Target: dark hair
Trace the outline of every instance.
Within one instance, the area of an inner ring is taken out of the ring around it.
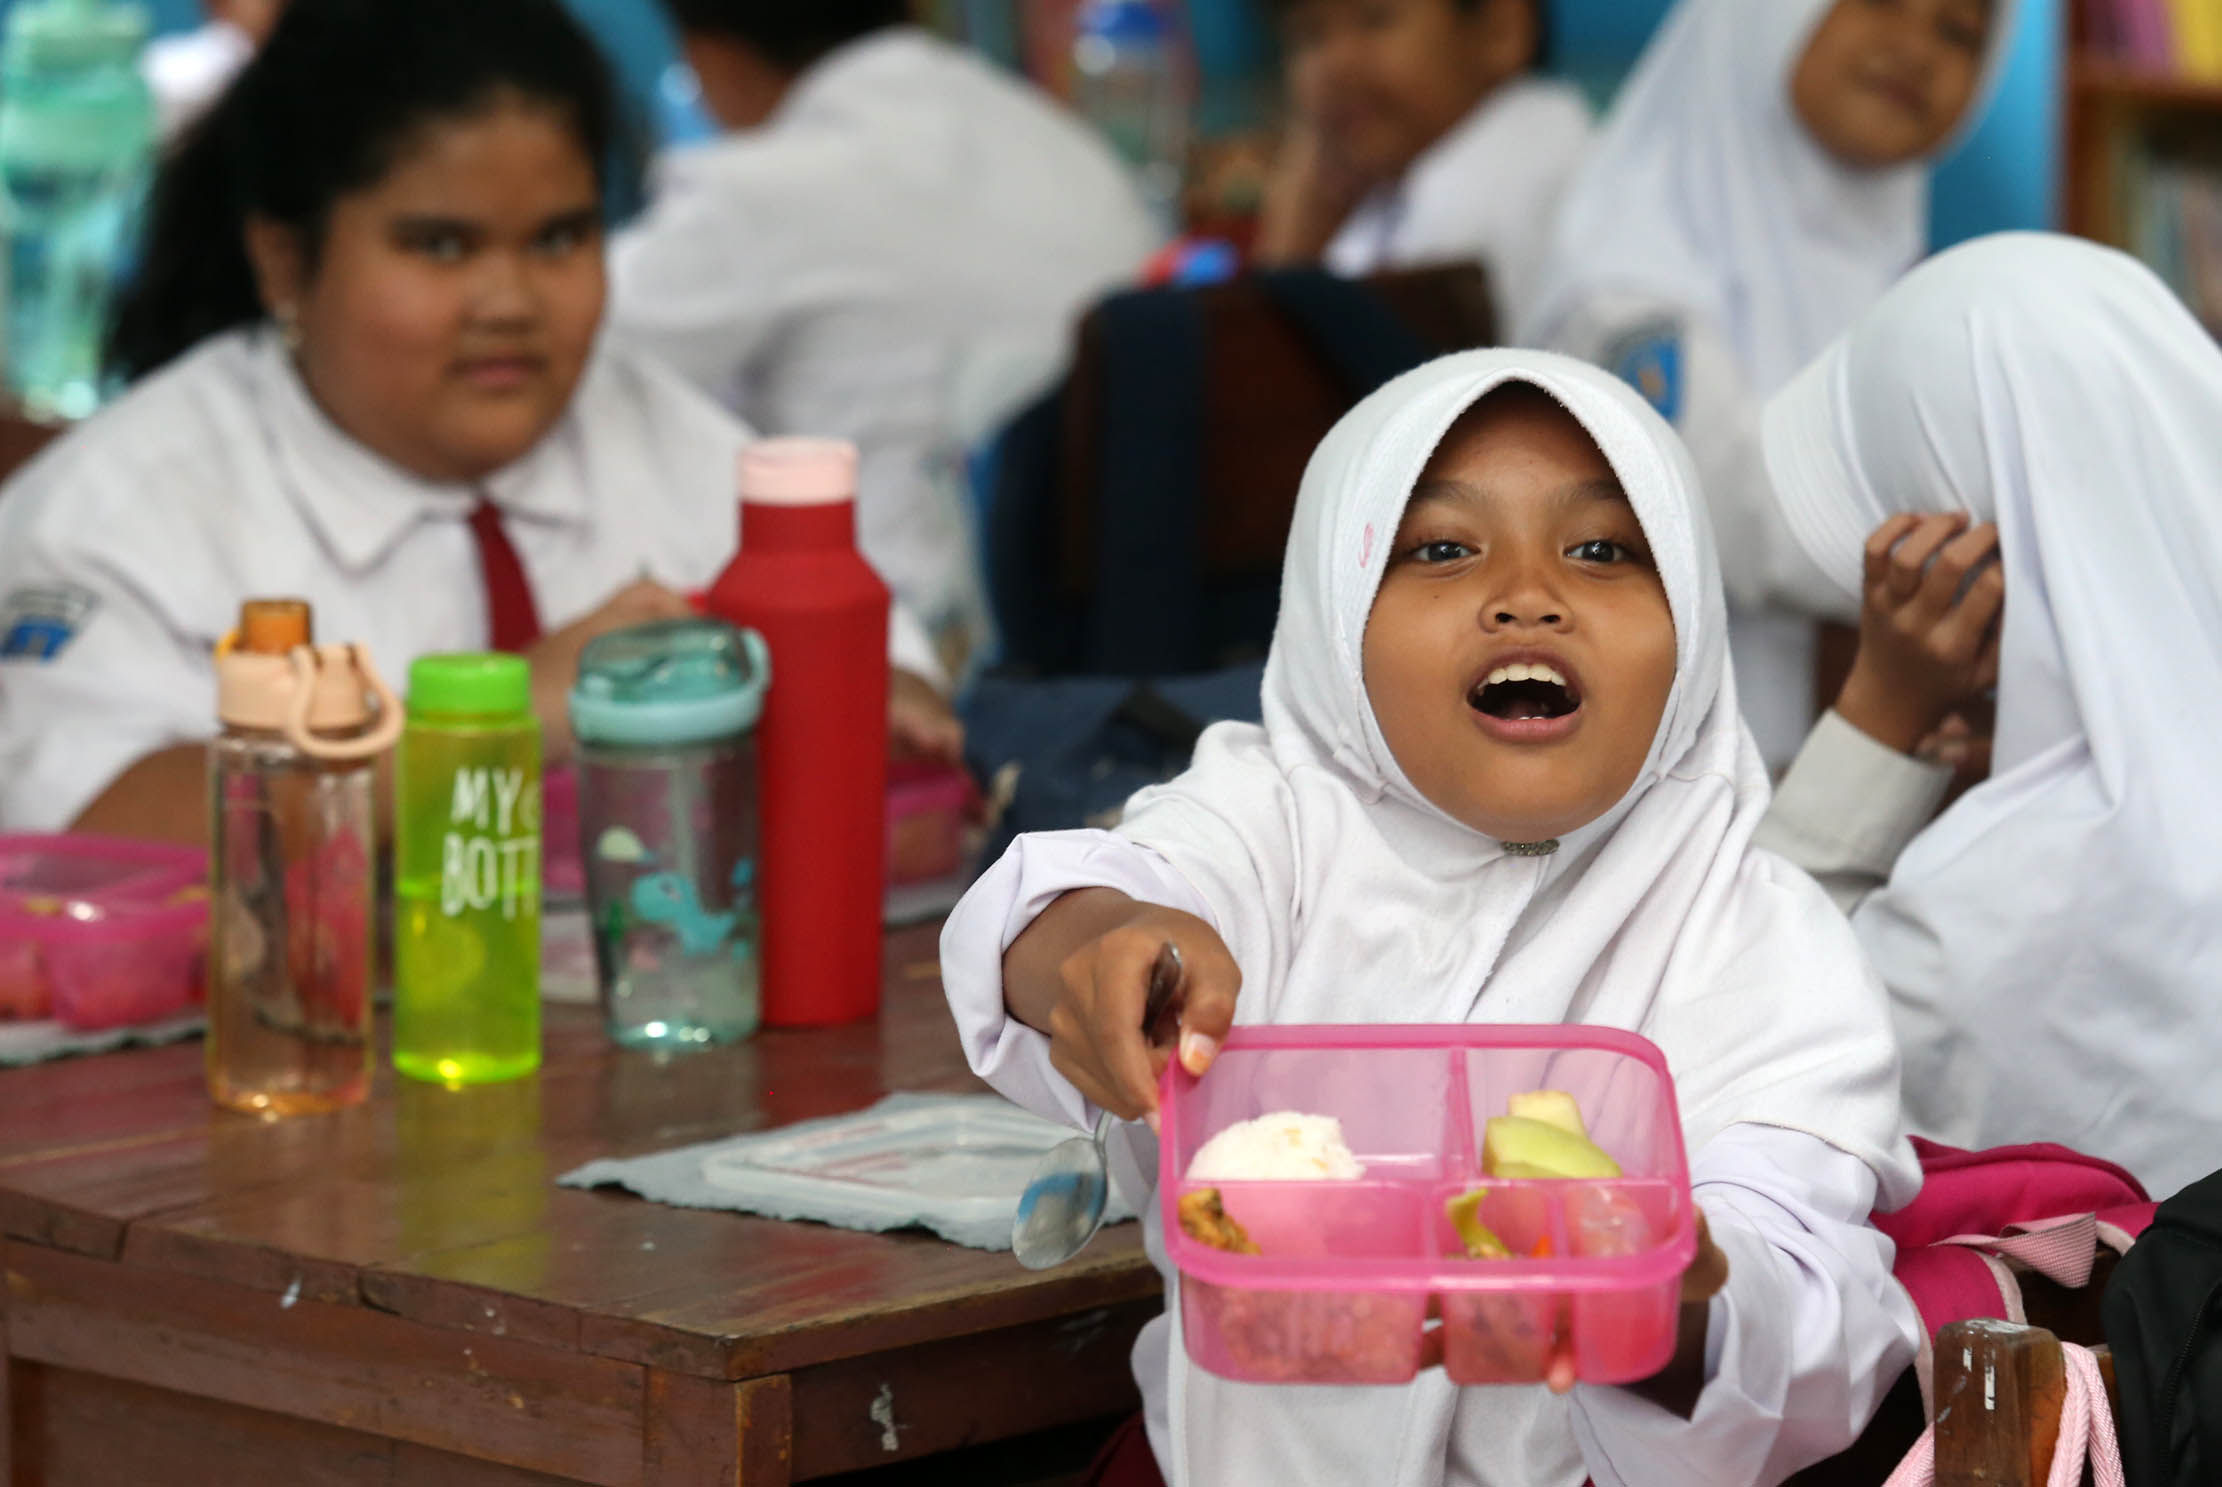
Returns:
[[[1533,14],[1536,40],[1534,51],[1529,63],[1531,69],[1548,68],[1552,55],[1553,26],[1552,22],[1553,0],[1526,0]],[[1291,10],[1303,0],[1267,0],[1268,9],[1278,14]],[[1484,0],[1450,0],[1455,9],[1470,13],[1478,9]]]
[[[663,0],[680,31],[727,38],[749,45],[779,68],[796,72],[846,42],[912,18],[908,0]]]
[[[119,303],[109,338],[108,365],[127,378],[143,377],[213,335],[260,320],[265,315],[243,237],[249,217],[268,218],[300,233],[312,270],[335,201],[379,182],[427,123],[479,114],[507,94],[560,111],[601,178],[616,128],[608,72],[596,47],[557,0],[293,0],[260,54],[166,159],[155,182],[138,277]]]

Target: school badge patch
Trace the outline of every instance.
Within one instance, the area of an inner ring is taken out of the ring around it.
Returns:
[[[1613,345],[1604,363],[1612,372],[1638,391],[1660,415],[1671,423],[1677,420],[1682,405],[1683,381],[1681,327],[1672,320],[1647,323],[1626,334]]]
[[[53,661],[75,637],[99,606],[98,596],[88,589],[65,583],[22,586],[0,600],[0,660]]]

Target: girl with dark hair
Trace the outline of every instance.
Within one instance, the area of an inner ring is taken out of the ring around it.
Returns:
[[[527,656],[551,761],[568,754],[564,702],[582,645],[611,628],[688,611],[683,592],[712,578],[734,545],[733,467],[746,428],[653,364],[595,349],[606,292],[599,203],[611,112],[599,54],[554,0],[295,0],[263,51],[172,156],[156,188],[144,272],[114,326],[113,362],[139,385],[24,471],[0,500],[0,613],[44,615],[44,624],[0,623],[0,634],[40,636],[37,646],[0,646],[0,822],[12,829],[101,828],[193,840],[203,833],[202,741],[212,732],[212,648],[245,595],[280,592],[312,600],[329,634],[367,642],[390,676],[423,652],[503,646]],[[946,752],[955,728],[931,687],[914,674],[899,681],[898,737]],[[931,675],[931,652],[913,626],[897,661]]]
[[[1572,85],[1535,74],[1546,44],[1544,0],[1273,0],[1281,34],[1290,121],[1264,200],[1256,255],[1265,263],[1321,262],[1340,274],[1357,275],[1436,262],[1481,260],[1490,272],[1497,309],[1506,321],[1523,307],[1538,274],[1555,207],[1592,134],[1588,104]]]

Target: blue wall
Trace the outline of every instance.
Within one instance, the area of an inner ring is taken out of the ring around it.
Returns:
[[[1992,230],[2051,227],[2057,220],[2059,76],[2062,0],[2022,0],[2015,47],[2001,91],[1984,123],[1939,170],[1934,185],[1933,238],[1939,247]],[[1565,69],[1589,83],[1608,85],[1632,60],[1672,0],[1553,0]]]

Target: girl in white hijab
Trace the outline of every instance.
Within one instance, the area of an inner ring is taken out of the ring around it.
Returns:
[[[1991,775],[1922,831],[1941,789],[1919,765],[1829,717],[1788,780],[1769,837],[1847,879],[1847,901],[1889,876],[1856,910],[1854,926],[1891,992],[1908,1063],[1907,1101],[1917,1129],[1965,1146],[2050,1138],[2122,1162],[2162,1195],[2222,1163],[2222,1083],[2212,1076],[2222,1037],[2222,894],[2213,734],[2222,717],[2222,443],[2222,350],[2157,277],[2129,256],[2064,237],[2011,233],[1959,247],[1915,271],[1767,408],[1764,447],[1788,525],[1824,577],[1814,602],[1865,615],[1859,671],[1881,650],[1905,655],[1880,689],[1899,698],[1930,694],[1932,715],[1955,702],[1932,681],[1957,663],[1966,687],[1996,668],[1996,718]],[[1982,527],[1946,543],[1924,586],[1920,563],[1892,563],[1889,544],[1932,551],[1956,529],[1937,512],[1995,526],[1996,568],[1969,570],[1992,539]],[[1894,643],[1893,614],[1933,622],[1921,650]]]
[[[1532,313],[1514,328],[1519,343],[1565,350],[1633,382],[1686,438],[1712,504],[1733,617],[1732,641],[1746,709],[1770,766],[1785,765],[1811,720],[1812,625],[1780,607],[1807,587],[1794,544],[1782,540],[1765,491],[1756,433],[1760,406],[1927,250],[1929,165],[1973,119],[2008,50],[2014,0],[1681,0],[1623,88],[1561,211]]]
[[[1313,457],[1298,500],[1260,726],[1222,724],[1207,732],[1187,775],[1134,798],[1121,830],[1023,837],[962,902],[943,934],[943,979],[973,1068],[1016,1101],[1084,1127],[1098,1104],[1125,1118],[1154,1115],[1154,1052],[1139,1031],[1149,963],[1170,939],[1187,966],[1180,1057],[1201,1069],[1230,1023],[1578,1021],[1637,1030],[1661,1044],[1677,1080],[1697,1195],[1713,1234],[1684,1289],[1681,1398],[1664,1389],[1458,1389],[1434,1370],[1397,1389],[1236,1385],[1194,1368],[1168,1322],[1153,1322],[1135,1348],[1152,1448],[1171,1483],[1489,1484],[1501,1487],[1771,1483],[1850,1442],[1913,1350],[1917,1324],[1888,1281],[1891,1248],[1865,1220],[1910,1198],[1919,1180],[1899,1127],[1896,1060],[1882,997],[1840,918],[1804,874],[1747,844],[1768,800],[1767,777],[1736,707],[1716,560],[1689,459],[1667,425],[1617,379],[1549,352],[1487,351],[1445,358],[1397,379],[1346,416]],[[1116,1133],[1113,1172],[1143,1213],[1149,1251],[1166,1270],[1151,1187],[1156,1145],[1146,1123]]]

